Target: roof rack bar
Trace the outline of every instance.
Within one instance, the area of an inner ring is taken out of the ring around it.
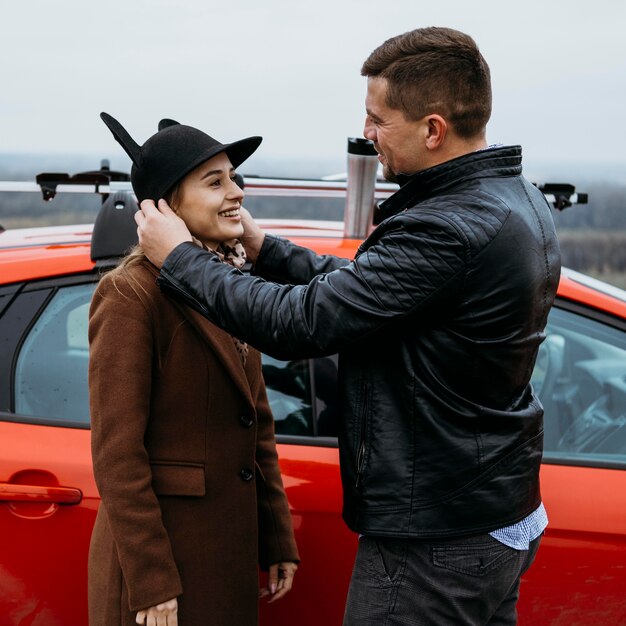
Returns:
[[[588,194],[580,192],[576,193],[574,185],[567,183],[546,183],[540,184],[534,183],[537,187],[546,197],[556,210],[562,211],[574,204],[588,204]]]
[[[107,184],[66,184],[60,183],[55,186],[57,193],[97,193],[104,194],[113,193],[117,191],[132,191],[132,187],[130,182],[116,181],[112,181]],[[0,192],[34,192],[41,193],[42,190],[40,185],[34,182],[10,181],[0,181]]]
[[[318,180],[263,178],[249,175],[245,179],[247,196],[329,197],[344,197],[346,192],[346,182]],[[58,193],[96,193],[104,195],[121,191],[132,192],[132,184],[128,181],[110,181],[106,184],[86,184],[82,181],[75,181],[68,184],[60,174],[59,179],[53,190]],[[573,204],[588,204],[588,194],[575,192],[573,185],[557,184],[548,184],[536,185],[544,194],[547,200],[557,209],[561,210]],[[42,186],[36,182],[22,181],[0,181],[0,192],[21,192],[42,193]],[[376,198],[380,199],[392,194],[397,188],[395,184],[376,182]]]
[[[246,185],[246,195],[262,196],[266,195],[275,196],[281,195],[296,196],[309,196],[316,195],[330,197],[341,197],[345,196],[346,183],[301,179],[271,179],[252,177],[245,179]],[[107,194],[119,191],[132,191],[131,183],[126,181],[111,181],[106,184],[89,184],[73,182],[69,183],[59,179],[55,187],[57,193],[92,193]],[[16,181],[0,181],[0,192],[41,192],[42,188],[39,183]],[[398,189],[396,185],[386,183],[377,185],[377,192],[390,195]],[[56,181],[52,180],[50,184],[54,185]]]

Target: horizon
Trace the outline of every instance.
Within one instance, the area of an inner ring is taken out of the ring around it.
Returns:
[[[44,171],[75,173],[82,171],[99,169],[102,160],[108,160],[111,170],[130,172],[131,161],[123,152],[112,150],[102,156],[95,152],[14,152],[0,151],[0,178],[5,181],[12,180],[26,180]],[[593,161],[585,162],[578,160],[566,161],[562,159],[535,159],[525,158],[523,164],[524,176],[534,182],[563,182],[587,184],[591,182],[604,182],[626,185],[626,162],[612,161],[603,162]],[[241,174],[274,177],[307,177],[314,178],[346,172],[346,153],[325,156],[308,155],[304,156],[294,153],[276,154],[268,156],[254,155],[239,169]],[[553,180],[560,177],[563,181]]]

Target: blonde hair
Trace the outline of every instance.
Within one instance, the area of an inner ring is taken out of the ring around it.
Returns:
[[[117,291],[121,294],[117,281],[122,278],[133,290],[137,296],[141,298],[141,295],[136,288],[140,288],[142,292],[147,293],[133,274],[132,270],[137,266],[143,264],[150,262],[140,244],[136,244],[121,260],[119,264],[109,272],[112,281]],[[163,197],[176,214],[178,212],[177,208],[180,200],[180,186],[182,181],[178,181]]]

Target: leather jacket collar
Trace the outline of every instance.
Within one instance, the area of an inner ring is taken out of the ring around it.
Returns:
[[[412,175],[397,175],[400,188],[397,192],[379,204],[379,221],[386,219],[430,196],[437,195],[468,178],[510,175],[520,175],[522,170],[522,149],[520,145],[490,148],[469,153]]]

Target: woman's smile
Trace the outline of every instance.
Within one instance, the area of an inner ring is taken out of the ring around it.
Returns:
[[[221,217],[232,219],[237,219],[235,220],[240,221],[240,212],[239,207],[235,207],[237,208],[228,209],[223,211],[221,211],[217,214]]]

